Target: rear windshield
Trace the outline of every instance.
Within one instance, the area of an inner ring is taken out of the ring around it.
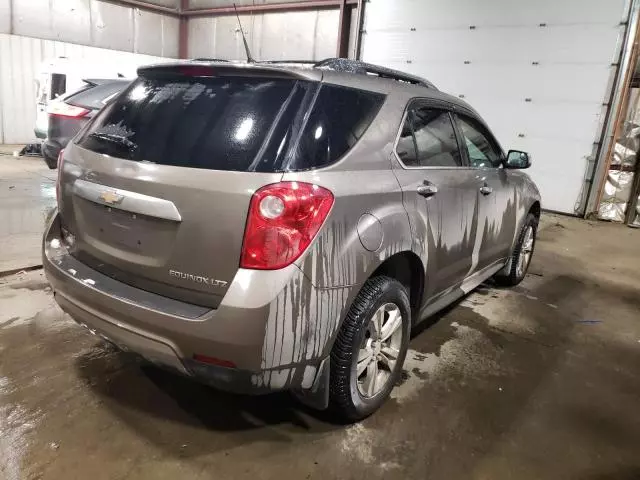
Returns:
[[[377,113],[384,99],[384,95],[353,89],[299,80],[249,77],[207,77],[159,76],[138,79],[121,95],[103,109],[76,142],[81,146],[96,152],[122,158],[159,164],[219,170],[272,172],[316,168],[332,163],[347,152],[362,135]]]
[[[102,84],[94,85],[88,85],[84,88],[76,93],[68,97],[65,101],[70,104],[90,109],[99,109],[103,107],[120,92],[126,88],[129,82],[123,81],[114,81],[112,82],[106,82]]]

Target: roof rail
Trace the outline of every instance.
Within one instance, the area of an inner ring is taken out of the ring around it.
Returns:
[[[360,61],[341,58],[328,58],[318,62],[313,65],[317,68],[324,68],[342,72],[366,75],[376,75],[382,78],[387,78],[422,86],[429,88],[436,89],[435,85],[423,78],[403,72],[372,64]]]
[[[202,57],[197,57],[199,58],[195,58],[191,59],[191,61],[208,62],[224,62],[228,63],[229,61],[230,60],[214,58]]]
[[[307,64],[315,66],[318,62],[314,60],[302,60],[288,59],[286,60],[263,60],[257,61],[257,63],[274,64]]]

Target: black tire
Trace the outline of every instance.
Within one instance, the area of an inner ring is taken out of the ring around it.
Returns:
[[[49,169],[53,170],[57,169],[57,159],[52,159],[46,156],[43,156],[45,162]]]
[[[351,422],[360,420],[372,414],[382,405],[399,379],[408,347],[411,324],[411,312],[408,294],[405,287],[396,280],[385,276],[379,276],[367,280],[351,306],[337,337],[331,353],[330,386],[330,407],[341,420]],[[393,370],[380,391],[371,397],[364,396],[359,392],[356,368],[359,350],[372,318],[379,308],[390,302],[399,308],[402,318],[402,338],[397,359]]]
[[[518,238],[510,259],[509,269],[506,273],[502,271],[494,277],[495,281],[500,285],[505,286],[514,286],[519,284],[525,277],[530,264],[530,260],[522,271],[518,273],[518,263],[527,231],[531,227],[533,230],[533,243],[531,249],[531,254],[532,256],[535,248],[536,236],[538,225],[538,220],[533,214],[529,213],[524,222],[518,235]]]

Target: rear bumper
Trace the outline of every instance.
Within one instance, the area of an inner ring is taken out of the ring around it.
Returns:
[[[327,357],[347,299],[346,293],[336,289],[327,292],[315,289],[296,266],[276,272],[239,271],[219,307],[214,310],[171,299],[141,290],[108,277],[76,260],[61,242],[59,216],[55,215],[48,226],[43,240],[43,265],[59,305],[81,325],[122,348],[139,354],[148,360],[213,385],[218,388],[235,392],[256,394],[285,389],[305,390],[312,387],[323,359]],[[193,360],[196,354],[231,362],[236,368],[227,368]]]
[[[47,138],[42,144],[42,153],[46,163],[57,163],[57,159],[60,152],[63,147],[57,142]]]

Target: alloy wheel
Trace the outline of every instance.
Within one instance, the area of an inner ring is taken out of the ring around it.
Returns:
[[[358,391],[365,398],[373,397],[385,388],[396,365],[403,339],[402,315],[398,306],[393,303],[386,303],[377,310],[370,320],[364,333],[364,337],[359,350],[356,367],[356,375]]]
[[[528,266],[532,256],[534,244],[534,233],[533,228],[530,224],[526,229],[521,248],[519,253],[517,267],[516,272],[518,277],[523,276]]]

